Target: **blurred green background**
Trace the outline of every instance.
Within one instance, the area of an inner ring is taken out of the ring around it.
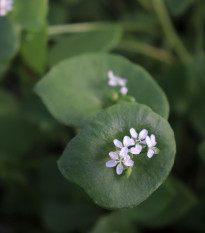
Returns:
[[[205,0],[80,0],[14,0],[13,9],[8,15],[0,17],[0,233],[73,233],[83,232],[94,233],[138,233],[205,232],[205,77],[205,56],[204,52],[205,8]],[[38,97],[33,92],[34,86],[51,67],[62,60],[85,52],[107,52],[121,55],[133,62],[141,65],[150,72],[167,95],[170,105],[170,114],[169,121],[174,130],[177,144],[177,153],[175,163],[170,176],[164,184],[145,201],[135,208],[117,211],[109,211],[95,205],[81,188],[65,180],[58,170],[56,162],[62,153],[69,140],[75,136],[79,129],[67,127],[57,122],[48,112]]]

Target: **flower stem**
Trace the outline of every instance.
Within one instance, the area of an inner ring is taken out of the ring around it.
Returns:
[[[154,27],[147,24],[140,23],[126,22],[113,23],[107,22],[82,22],[84,23],[65,24],[63,25],[49,26],[48,30],[48,34],[51,35],[55,35],[67,33],[72,33],[87,32],[106,29],[112,28],[114,26],[118,26],[122,27],[123,30],[130,31],[141,31],[150,33],[155,34],[157,33],[156,29]]]
[[[169,64],[171,63],[173,59],[172,55],[167,52],[164,50],[157,48],[145,43],[134,40],[123,40],[118,44],[116,48],[122,50],[128,51],[131,52],[135,52],[140,53],[144,55],[149,56],[155,59]]]

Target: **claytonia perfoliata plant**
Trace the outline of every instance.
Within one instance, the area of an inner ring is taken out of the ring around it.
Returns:
[[[128,90],[127,86],[126,88],[127,80],[118,76],[114,75],[113,71],[109,70],[111,71],[108,71],[108,85],[113,87],[118,86],[119,86],[120,90],[120,93],[124,95],[126,95],[128,91]]]
[[[130,128],[130,133],[131,137],[129,136],[124,136],[123,141],[123,142],[119,141],[118,139],[114,139],[113,142],[116,148],[116,151],[111,151],[109,154],[111,160],[107,161],[106,163],[106,167],[116,167],[116,171],[117,175],[122,175],[123,171],[134,166],[134,155],[139,155],[142,151],[147,149],[147,157],[151,159],[153,155],[159,153],[159,149],[156,147],[157,141],[156,143],[156,138],[154,134],[151,134],[151,136],[148,136],[148,132],[146,129],[142,129],[138,134],[134,128]]]
[[[13,5],[13,0],[0,0],[0,16],[3,16],[8,15],[6,14],[10,11],[12,11]]]

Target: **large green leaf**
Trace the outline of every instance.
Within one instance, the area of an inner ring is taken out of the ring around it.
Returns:
[[[106,208],[115,209],[126,207],[131,207],[137,205],[143,201],[155,190],[159,187],[166,178],[169,173],[174,161],[175,151],[175,142],[173,132],[166,120],[155,113],[149,107],[135,103],[125,103],[113,106],[103,111],[96,116],[89,125],[84,128],[68,145],[58,163],[60,169],[63,175],[70,180],[79,185],[88,193],[95,203]],[[108,153],[114,150],[113,141],[115,138],[122,140],[124,136],[129,134],[129,129],[133,127],[138,131],[144,128],[148,129],[149,133],[155,134],[156,136],[160,153],[149,160],[145,153],[135,157],[135,163],[131,175],[128,180],[125,175],[117,176],[114,169],[106,168],[105,163],[109,158]]]
[[[106,29],[97,31],[89,32],[82,33],[58,38],[55,43],[57,43],[49,50],[48,57],[48,62],[49,66],[52,66],[58,62],[64,59],[72,57],[72,56],[88,52],[99,52],[108,51],[115,47],[116,45],[119,41],[121,37],[121,28],[116,26],[117,27],[113,27]]]
[[[151,107],[156,112],[166,118],[168,117],[169,107],[166,97],[161,89],[147,72],[142,67],[138,66],[119,56],[104,54],[84,54],[67,60],[55,66],[36,86],[35,90],[41,98],[51,113],[56,119],[65,124],[75,126],[83,126],[87,123],[99,112],[105,107],[112,88],[107,85],[108,80],[107,73],[109,70],[113,70],[115,74],[125,78],[128,80],[128,94],[134,97],[137,102],[145,104]]]
[[[19,45],[19,36],[18,29],[5,17],[0,17],[0,32],[1,30],[0,37],[0,79],[8,67],[10,61],[14,56],[18,49]]]
[[[11,17],[17,23],[24,29],[29,30],[27,31],[39,30],[45,23],[47,14],[48,6],[48,0],[15,0],[14,2],[14,6]]]

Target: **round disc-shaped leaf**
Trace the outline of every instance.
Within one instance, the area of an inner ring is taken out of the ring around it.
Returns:
[[[126,207],[132,207],[139,204],[144,200],[155,190],[161,185],[169,173],[174,162],[175,150],[175,141],[173,132],[166,120],[154,112],[146,106],[135,103],[125,103],[112,106],[103,111],[96,116],[91,123],[84,128],[68,145],[59,161],[59,167],[63,175],[70,180],[79,185],[86,191],[96,204],[111,209],[116,209]],[[113,144],[114,139],[122,140],[125,135],[129,135],[129,128],[135,128],[138,132],[143,129],[146,128],[150,134],[155,134],[158,147],[160,151],[158,155],[154,155],[150,160],[147,156],[147,152],[142,153],[134,156],[134,165],[129,179],[127,179],[125,171],[121,176],[116,174],[115,168],[109,168],[105,166],[106,161],[110,160],[109,152],[117,150]]]
[[[161,89],[149,74],[141,67],[132,63],[126,59],[120,56],[105,54],[83,54],[64,61],[55,66],[37,85],[35,90],[42,99],[54,117],[64,124],[79,127],[83,126],[91,120],[93,116],[94,116],[104,108],[108,100],[110,93],[113,88],[108,85],[108,78],[107,74],[109,70],[113,70],[114,74],[127,79],[128,95],[133,96],[137,102],[148,105],[150,107],[157,113],[166,118],[168,117],[169,108],[167,100],[165,95]]]

